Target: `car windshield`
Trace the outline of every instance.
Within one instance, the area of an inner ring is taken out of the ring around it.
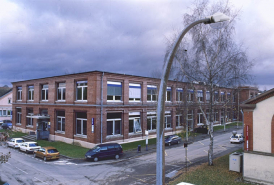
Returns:
[[[231,138],[238,138],[238,136],[236,135],[232,135]]]
[[[167,136],[166,135],[165,140],[168,140],[172,138],[174,136]]]
[[[23,140],[16,140],[17,143],[23,143],[25,141]]]
[[[28,147],[35,147],[39,145],[36,145],[38,144],[32,143],[28,145],[30,146]]]
[[[57,153],[59,151],[56,149],[48,149],[48,153]]]
[[[95,147],[91,149],[91,150],[95,152],[100,150],[100,147],[99,146],[95,146]]]

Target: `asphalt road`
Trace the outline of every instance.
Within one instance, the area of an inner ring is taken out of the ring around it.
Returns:
[[[8,182],[12,185],[20,184],[33,185],[47,184],[56,185],[76,184],[87,185],[108,185],[122,185],[155,184],[156,168],[156,153],[153,153],[128,159],[111,160],[105,160],[97,162],[96,163],[83,161],[79,163],[75,163],[74,160],[63,158],[58,160],[45,162],[41,159],[33,158],[33,155],[24,153],[16,149],[0,147],[0,152],[4,153],[11,152],[11,157],[7,163],[1,164],[0,171],[2,180]],[[191,165],[207,161],[207,152],[209,143],[209,139],[206,139],[190,144],[187,149],[187,159],[185,156],[186,150],[183,145],[171,147],[166,147],[165,156],[166,181],[168,182],[171,179],[176,175],[177,171],[185,167],[186,165],[185,161],[187,160],[187,165]],[[229,139],[231,132],[220,135],[214,137],[214,156],[217,157],[234,151],[243,147],[243,144],[230,144]]]

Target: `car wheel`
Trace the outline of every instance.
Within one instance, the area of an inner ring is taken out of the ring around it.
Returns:
[[[120,156],[117,154],[116,156],[115,154],[115,159],[119,159]]]
[[[36,153],[32,154],[34,155],[34,158],[36,158]]]
[[[47,158],[45,157],[42,159],[45,161],[47,161]]]
[[[97,162],[98,160],[98,158],[96,156],[94,159],[94,162]]]

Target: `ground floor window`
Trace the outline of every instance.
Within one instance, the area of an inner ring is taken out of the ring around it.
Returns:
[[[176,127],[184,126],[183,125],[183,119],[182,115],[176,115]]]
[[[204,124],[204,122],[203,119],[204,121],[203,114],[201,111],[201,110],[198,110],[197,115],[197,124]]]
[[[16,108],[16,123],[21,123],[21,119],[22,113],[21,112],[21,108]]]
[[[215,109],[214,112],[214,121],[218,121],[220,119],[218,118],[219,116],[218,110]]]
[[[189,110],[187,116],[187,122],[188,126],[190,129],[191,131],[193,128],[193,110]]]
[[[141,133],[142,131],[141,123],[140,118],[140,112],[130,112],[129,115],[129,133]]]
[[[147,128],[148,132],[150,130],[156,130],[157,121],[156,112],[148,112],[147,115]]]
[[[57,126],[57,131],[60,131],[65,132],[65,111],[56,111],[56,114],[57,118],[56,116]]]
[[[165,116],[165,128],[171,128],[171,119],[172,121],[170,112],[168,113],[166,113]]]
[[[27,118],[27,125],[29,126],[33,126],[33,117],[32,119],[33,113],[33,109],[32,108],[28,108],[27,111],[27,115],[28,113]]]
[[[121,135],[122,131],[122,124],[121,126],[122,120],[122,113],[107,113],[107,135]]]
[[[76,135],[87,135],[87,113],[85,112],[77,112],[76,115]]]

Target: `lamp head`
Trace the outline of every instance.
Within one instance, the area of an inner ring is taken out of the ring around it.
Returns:
[[[207,24],[208,24],[221,22],[230,20],[230,17],[225,15],[226,14],[220,13],[222,12],[218,12],[214,14],[211,16],[206,18],[211,19],[207,22],[204,23]]]

